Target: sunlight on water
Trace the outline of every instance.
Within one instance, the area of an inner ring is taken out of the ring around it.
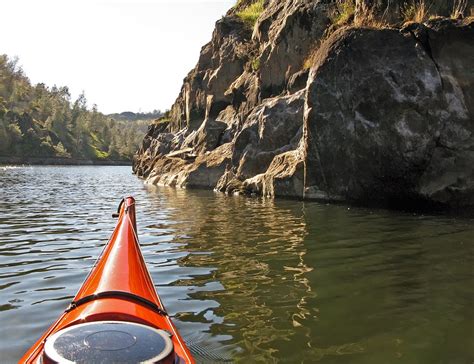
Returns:
[[[67,306],[78,289],[112,231],[115,221],[110,217],[122,196],[132,194],[137,198],[138,230],[143,252],[157,289],[174,320],[199,361],[321,363],[470,363],[474,361],[473,305],[473,256],[474,228],[473,219],[420,215],[282,200],[276,201],[227,196],[204,191],[189,191],[147,186],[131,175],[128,167],[0,167],[0,326],[4,333],[0,342],[0,363],[16,362]]]

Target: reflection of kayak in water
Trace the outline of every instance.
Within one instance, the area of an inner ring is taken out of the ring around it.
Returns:
[[[141,253],[136,232],[135,201],[132,197],[127,197],[120,205],[117,225],[107,245],[81,288],[68,308],[59,318],[27,352],[19,363],[111,363],[115,362],[138,363],[195,363],[185,343],[168,316],[160,299],[157,294]]]

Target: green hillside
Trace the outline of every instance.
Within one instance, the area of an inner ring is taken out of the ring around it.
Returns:
[[[87,100],[83,94],[73,101],[67,87],[49,87],[41,83],[33,85],[18,65],[18,59],[11,59],[6,55],[0,55],[0,157],[56,157],[98,160],[130,160],[146,132],[149,120],[126,120],[105,115],[99,112],[95,104],[90,110],[87,106]]]

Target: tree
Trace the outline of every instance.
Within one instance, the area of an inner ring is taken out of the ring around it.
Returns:
[[[3,119],[0,119],[0,154],[4,154],[9,151],[11,140]]]
[[[65,148],[61,142],[59,142],[54,148],[55,152],[58,157],[62,157],[69,158],[71,157],[71,155]]]

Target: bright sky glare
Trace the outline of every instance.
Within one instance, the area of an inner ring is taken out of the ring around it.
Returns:
[[[0,22],[0,54],[4,53],[11,57],[18,56],[25,73],[33,83],[43,82],[48,85],[68,86],[74,99],[83,90],[90,105],[97,104],[100,111],[107,113],[126,111],[150,111],[154,109],[164,110],[170,107],[178,95],[184,77],[197,63],[201,47],[210,40],[214,24],[237,0],[29,0],[2,0],[1,8],[2,18]]]

